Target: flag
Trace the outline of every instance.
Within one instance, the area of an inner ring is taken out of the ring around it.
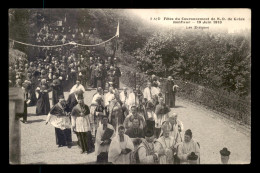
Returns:
[[[119,37],[119,22],[118,20],[117,33],[116,31],[116,36]]]

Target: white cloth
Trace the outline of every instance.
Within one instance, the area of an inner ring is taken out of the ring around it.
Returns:
[[[84,94],[85,90],[85,89],[83,85],[79,84],[79,86],[76,84],[71,88],[70,93],[70,94],[78,90],[82,90]]]
[[[91,104],[93,104],[97,106],[98,105],[97,101],[98,100],[96,99],[101,97],[103,99],[102,95],[101,95],[98,93],[96,93],[93,97]]]
[[[126,97],[124,91],[122,91],[119,96],[120,96],[120,100],[123,101],[121,102],[128,105],[128,100],[129,94],[127,93]]]
[[[181,161],[181,164],[188,164],[187,156],[192,152],[194,152],[197,156],[198,154],[198,158],[197,163],[199,162],[200,153],[200,149],[197,143],[198,142],[195,142],[192,138],[191,141],[187,143],[185,142],[180,143],[179,147],[178,145],[178,150],[177,154]]]
[[[127,154],[121,154],[122,150],[127,148],[132,150],[132,151],[134,150],[134,146],[132,141],[128,136],[124,134],[124,142],[120,142],[120,140],[119,135],[116,135],[112,140],[109,149],[108,158],[108,162],[112,162],[114,164],[129,164],[130,162],[130,152]]]
[[[139,105],[139,99],[136,99],[135,101],[135,95],[132,91],[129,95],[128,102],[128,109],[130,110],[133,105]]]
[[[105,106],[108,106],[110,102],[110,101],[114,99],[114,94],[113,94],[109,92],[106,94],[105,94],[104,98]]]
[[[154,164],[154,159],[152,154],[150,155],[148,155],[148,154],[145,147],[144,148],[143,144],[140,144],[140,148],[138,150],[138,156],[141,164]],[[154,153],[155,154],[157,155],[158,154],[154,152],[154,144],[153,142],[148,144],[151,149]]]
[[[60,130],[69,129],[71,128],[71,122],[68,116],[59,116],[59,117],[55,115],[53,115],[49,113],[47,117],[46,122],[50,122],[50,124],[57,128],[62,129]]]
[[[162,154],[161,155],[159,158],[160,165],[161,164],[173,164],[173,150],[170,148],[173,147],[174,143],[174,138],[170,136],[167,138],[166,138],[163,136],[161,137],[155,141],[155,149],[154,149],[158,154]]]
[[[109,148],[110,144],[106,145],[101,145],[103,146],[99,145],[102,143],[101,139],[105,131],[104,129],[103,131],[103,124],[99,126],[97,130],[96,137],[96,144],[95,142],[96,150],[96,155],[98,155],[102,152],[108,152],[109,150]],[[107,128],[114,130],[114,132],[110,139],[112,140],[112,139],[115,135],[115,131],[112,125],[108,124],[107,123]]]
[[[158,95],[159,93],[159,92],[158,88],[154,87],[150,87],[152,88],[150,90],[147,86],[144,90],[143,95],[144,93],[144,98],[146,98],[149,102],[151,100],[154,95]],[[151,95],[152,93],[152,97]]]

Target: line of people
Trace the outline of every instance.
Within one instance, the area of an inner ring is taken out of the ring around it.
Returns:
[[[182,140],[182,133],[184,129],[182,122],[178,120],[176,113],[171,113],[169,107],[164,104],[164,99],[160,93],[154,95],[158,96],[157,104],[154,96],[145,99],[145,93],[142,99],[129,98],[130,94],[137,95],[138,88],[129,94],[126,88],[121,93],[111,86],[105,95],[102,88],[98,86],[97,91],[94,95],[90,107],[84,103],[83,92],[81,89],[77,90],[69,95],[67,102],[62,96],[60,100],[64,105],[63,107],[65,112],[63,121],[58,119],[63,116],[58,115],[59,118],[52,118],[56,116],[51,111],[45,123],[51,122],[56,128],[63,130],[71,117],[71,128],[76,134],[78,138],[78,145],[82,148],[81,153],[91,153],[96,151],[97,159],[97,163],[130,164],[172,164],[199,163],[199,155],[200,151],[198,143],[192,139],[192,133],[189,129],[185,131],[184,138]],[[69,132],[56,132],[60,130],[55,130],[56,136],[64,136],[62,141],[67,141],[60,145],[67,144],[70,148],[71,138],[65,135],[72,136]],[[139,109],[141,104],[143,104],[144,109]],[[143,116],[146,111],[149,116]],[[136,100],[142,101],[137,105]],[[130,106],[131,101],[136,102]],[[148,82],[148,89],[149,87],[151,82]],[[68,129],[70,129],[68,124]]]

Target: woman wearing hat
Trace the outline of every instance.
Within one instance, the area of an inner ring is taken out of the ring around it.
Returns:
[[[183,164],[187,164],[191,163],[189,161],[190,159],[192,164],[193,163],[194,165],[194,160],[195,158],[197,163],[199,163],[200,151],[200,149],[198,143],[192,139],[192,133],[190,129],[189,129],[185,131],[184,140],[178,147],[177,150],[177,155],[180,160],[180,163]],[[196,156],[198,156],[197,159],[196,158]],[[193,152],[194,154],[191,153]]]
[[[71,113],[72,127],[73,131],[75,131],[78,139],[78,143],[82,150],[81,153],[85,153],[85,152],[89,153],[94,152],[94,144],[92,139],[91,130],[94,122],[91,120],[89,107],[85,104],[84,105],[84,100],[83,95],[78,95],[78,104],[73,108]]]

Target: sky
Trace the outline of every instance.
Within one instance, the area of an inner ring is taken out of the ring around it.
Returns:
[[[209,27],[209,30],[221,28],[222,29],[226,28],[230,33],[234,32],[234,31],[243,29],[247,29],[251,30],[251,10],[246,8],[242,9],[127,9],[128,12],[138,16],[145,22],[163,27],[174,27],[178,26],[187,29],[186,27],[190,27],[195,28],[195,26],[205,27]],[[176,18],[182,19],[182,17],[187,18],[208,18],[211,20],[204,20],[207,21],[211,21],[211,23],[198,23],[197,20],[182,20],[184,21],[188,21],[192,22],[187,24],[173,23]],[[210,18],[216,18],[214,19],[220,18],[219,22],[215,23]],[[234,20],[234,18],[239,19],[237,18],[242,18],[245,20]],[[174,20],[163,20],[168,17]],[[232,18],[232,20],[228,20],[228,18]],[[223,17],[226,20],[222,20]],[[157,19],[160,17],[160,20]]]

